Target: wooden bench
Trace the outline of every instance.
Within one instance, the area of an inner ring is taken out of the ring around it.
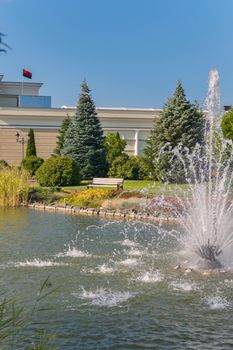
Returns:
[[[96,187],[117,187],[117,189],[123,189],[123,185],[124,179],[122,178],[93,178],[92,183],[86,186],[89,188]]]

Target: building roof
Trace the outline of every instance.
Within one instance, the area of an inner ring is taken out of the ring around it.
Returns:
[[[110,111],[125,111],[146,112],[158,112],[162,110],[159,108],[136,108],[130,107],[132,108],[124,107],[96,107],[97,110]],[[63,109],[68,109],[73,110],[71,109],[76,109],[76,106],[66,106],[64,105],[60,107]]]
[[[0,75],[0,95],[20,95],[24,94],[25,95],[38,96],[39,94],[39,89],[42,87],[43,83],[27,81],[22,80],[21,82],[19,81],[15,82],[15,81],[3,81],[4,75]],[[24,93],[21,92],[23,91]]]

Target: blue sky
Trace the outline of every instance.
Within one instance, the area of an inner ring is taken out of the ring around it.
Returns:
[[[132,107],[162,107],[175,88],[177,80],[181,80],[189,100],[196,100],[202,105],[206,95],[209,70],[214,67],[218,69],[221,79],[222,104],[233,104],[233,0],[0,0],[0,31],[7,34],[5,40],[13,49],[6,55],[0,55],[0,74],[4,74],[7,80],[20,81],[22,67],[34,73],[32,81],[45,82],[40,94],[52,96],[53,106],[75,105],[80,92],[80,84],[85,76],[97,106]]]

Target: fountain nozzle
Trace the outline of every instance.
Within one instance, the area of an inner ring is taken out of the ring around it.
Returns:
[[[196,252],[203,260],[200,264],[204,266],[204,268],[209,268],[213,269],[214,268],[218,268],[223,267],[217,258],[222,252],[222,251],[218,246],[211,244],[210,243],[210,239],[208,239],[208,242],[197,249]]]

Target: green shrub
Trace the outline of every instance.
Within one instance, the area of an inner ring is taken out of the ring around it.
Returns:
[[[105,145],[107,154],[106,155],[107,163],[110,168],[114,159],[122,155],[126,146],[127,143],[126,140],[122,139],[120,136],[119,132],[115,133],[107,133],[107,135],[105,137]]]
[[[62,192],[57,191],[59,188],[55,188],[49,187],[51,188],[35,187],[30,187],[28,196],[30,202],[50,203],[52,203],[64,197],[64,193]]]
[[[22,160],[21,166],[29,172],[31,176],[34,175],[35,175],[35,173],[43,163],[44,161],[43,159],[33,155],[28,157],[27,157]]]
[[[124,166],[125,170],[125,179],[134,180],[142,180],[146,178],[149,178],[149,169],[145,160],[144,159],[144,158],[137,156],[134,156],[130,157]]]
[[[114,159],[110,168],[108,172],[108,176],[111,177],[121,178],[125,178],[125,171],[124,167],[125,163],[129,160],[129,156],[125,153],[123,153],[123,154],[119,156]]]
[[[71,159],[67,157],[61,156],[53,157],[46,160],[40,167],[36,172],[36,178],[38,182],[41,186],[53,187],[58,186],[63,186],[78,185],[80,180],[78,168],[76,163]]]
[[[0,168],[5,168],[9,167],[8,163],[4,160],[0,160]]]
[[[149,168],[144,158],[138,156],[134,156],[130,157],[126,154],[123,154],[115,159],[113,162],[111,167],[108,173],[109,176],[116,177],[123,177],[124,179],[135,180],[140,180],[144,179],[149,178]]]
[[[225,138],[233,140],[233,109],[231,109],[223,116],[221,124],[222,131]]]

